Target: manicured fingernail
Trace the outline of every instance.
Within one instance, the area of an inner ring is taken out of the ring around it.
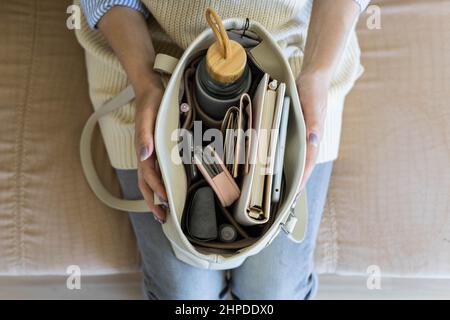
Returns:
[[[313,146],[317,148],[319,145],[319,141],[318,136],[314,133],[310,133],[309,138],[309,143],[313,145]]]
[[[168,203],[164,201],[161,201],[161,203],[159,205],[163,208],[167,210],[169,207]]]
[[[157,195],[159,200],[160,204],[161,205],[167,208],[168,208],[168,204],[167,200],[164,199],[161,195]]]
[[[160,223],[160,224],[164,224],[164,222],[155,215],[153,215],[154,219]]]
[[[150,151],[148,146],[142,146],[140,150],[140,161],[144,161],[150,157]]]

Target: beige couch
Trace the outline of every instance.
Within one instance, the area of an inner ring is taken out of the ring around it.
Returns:
[[[317,269],[323,276],[318,298],[450,297],[450,116],[448,84],[450,80],[450,1],[372,1],[381,7],[381,30],[368,30],[365,22],[368,15],[363,15],[358,27],[365,73],[347,99],[340,157],[335,166],[316,252]],[[66,9],[71,0],[1,1],[0,10],[0,194],[0,288],[0,298],[16,297],[31,298],[139,298],[139,259],[134,236],[126,215],[106,208],[91,193],[82,175],[78,151],[79,136],[84,123],[91,111],[82,49],[78,45],[72,32],[65,27]],[[103,179],[117,192],[118,186],[111,168],[105,165],[107,158],[98,134],[94,148]],[[66,290],[66,270],[69,265],[79,265],[82,273],[82,290]],[[377,265],[381,272],[381,290],[370,290],[366,288],[367,267]]]

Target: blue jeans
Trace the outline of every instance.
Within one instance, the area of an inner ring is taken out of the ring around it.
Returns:
[[[313,297],[317,291],[318,281],[313,269],[313,254],[332,169],[332,162],[327,162],[316,166],[307,184],[308,205],[309,213],[306,237],[302,243],[296,243],[289,239],[284,232],[280,232],[279,236],[267,247],[256,255],[250,257],[240,266],[227,272],[219,270],[206,270],[193,267],[177,259],[174,254],[170,244],[163,232],[161,226],[150,214],[134,213],[129,214],[136,235],[139,248],[142,258],[142,269],[144,277],[144,289],[146,296],[150,299],[221,299],[225,298],[229,289],[235,298],[244,299],[308,299]],[[135,170],[117,170],[118,177],[123,191],[124,197],[128,199],[142,199],[137,183],[137,174]]]

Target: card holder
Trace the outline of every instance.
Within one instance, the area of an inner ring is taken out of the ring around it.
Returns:
[[[195,163],[202,174],[214,191],[223,207],[231,206],[240,196],[240,190],[233,178],[216,152],[209,144],[202,151],[201,147],[197,147],[194,152]]]

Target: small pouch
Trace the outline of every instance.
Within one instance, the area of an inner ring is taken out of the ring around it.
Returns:
[[[188,216],[187,231],[191,237],[200,241],[206,241],[215,240],[218,236],[216,213],[215,207],[214,192],[209,186],[204,186],[195,190],[188,211]]]
[[[203,151],[200,147],[195,150],[194,155],[196,164],[202,174],[214,191],[223,207],[229,206],[239,198],[240,194],[240,190],[219,156],[211,146],[206,146]]]

